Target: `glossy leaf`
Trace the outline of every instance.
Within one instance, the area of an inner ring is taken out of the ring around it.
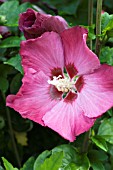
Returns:
[[[74,163],[70,163],[69,165],[62,169],[65,170],[76,170],[74,169],[79,170],[81,169],[77,167]]]
[[[16,55],[16,56],[11,58],[5,62],[3,63],[6,64],[11,65],[12,66],[22,74],[23,74],[23,70],[21,64],[21,59],[20,55]]]
[[[22,168],[19,170],[35,170],[33,168],[35,160],[35,158],[34,157],[30,157],[24,164]]]
[[[109,14],[105,12],[106,13],[102,14],[102,30],[103,34],[106,34],[106,32],[112,30],[113,28],[113,15],[109,15]]]
[[[91,162],[99,161],[102,162],[107,161],[108,158],[107,153],[102,150],[97,150],[93,149],[89,151],[88,154],[89,159],[90,157]]]
[[[7,48],[16,47],[20,47],[20,45],[21,39],[17,36],[11,36],[13,37],[9,37],[3,40],[0,44],[0,48]]]
[[[6,169],[4,170],[18,170],[18,169],[13,167],[11,163],[10,163],[3,157],[2,156],[3,163]]]
[[[39,167],[41,168],[37,167],[37,170],[56,170],[60,169],[60,167],[62,163],[63,156],[63,152],[58,152],[56,153],[55,153],[45,160],[44,163]]]
[[[108,119],[104,120],[100,126],[98,131],[98,135],[99,135],[108,142],[112,144],[113,144],[113,118]]]
[[[42,164],[43,164],[46,159],[46,158],[50,157],[51,153],[52,152],[47,150],[45,151],[38,156],[34,164],[34,170],[38,170],[38,168],[40,168]]]
[[[104,162],[107,161],[108,155],[107,157],[107,153],[106,155],[105,152],[101,150],[100,151],[96,150],[93,150],[89,151],[88,155],[90,162],[90,164],[93,170],[105,170],[104,166]]]
[[[0,76],[0,90],[4,93],[7,91],[9,84],[8,80],[4,77]]]
[[[110,65],[113,65],[113,48],[108,47],[110,46],[106,46],[102,48],[100,54],[100,59],[101,63],[106,63]]]
[[[22,79],[22,75],[19,73],[15,75],[12,80],[10,84],[10,90],[11,94],[16,94],[18,91],[22,83],[21,81]]]
[[[95,26],[96,25],[91,25],[93,26],[84,26],[88,31],[88,38],[93,40],[94,38],[95,40],[96,36],[94,32]]]
[[[0,64],[0,76],[3,77],[7,78],[8,75],[13,74],[14,69],[12,67],[8,65]]]
[[[0,15],[2,15],[6,16],[7,23],[4,25],[11,26],[17,26],[18,24],[18,19],[19,11],[18,7],[19,3],[17,0],[13,1],[15,0],[11,1],[7,1],[0,6]]]
[[[100,136],[98,135],[91,138],[91,140],[100,148],[105,151],[107,151],[108,150],[106,142],[107,141],[103,140],[105,139]]]
[[[32,7],[32,6],[31,4],[27,2],[28,3],[21,4],[19,7],[19,2],[17,0],[13,0],[11,1],[7,1],[0,6],[0,15],[4,16],[5,20],[4,24],[7,26],[11,26],[15,27],[13,26],[18,26],[18,22],[19,14],[22,12],[26,11],[26,9]]]
[[[77,168],[83,170],[88,170],[90,165],[89,162],[89,161],[86,154],[80,154],[76,151],[75,147],[74,147],[71,145],[63,145],[59,146],[53,149],[52,152],[55,153],[53,152],[58,152],[63,151],[64,153],[64,157],[63,157],[61,169],[65,169],[68,165],[69,166],[70,163],[74,163],[76,167]]]
[[[32,8],[32,4],[28,2],[24,3],[19,6],[19,13],[21,13],[25,11],[27,10],[25,9]]]
[[[104,165],[100,162],[95,162],[97,161],[93,162],[91,166],[93,169],[94,170],[105,170]]]

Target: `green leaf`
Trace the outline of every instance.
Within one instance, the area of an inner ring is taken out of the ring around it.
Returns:
[[[108,37],[108,38],[112,38],[113,36],[113,29],[111,29],[111,30],[106,32]]]
[[[80,170],[80,168],[76,167],[76,165],[74,163],[70,163],[68,166],[63,169],[64,170]]]
[[[102,13],[101,21],[101,25],[103,34],[106,34],[106,32],[112,30],[113,28],[113,15],[109,15],[106,11],[103,15]]]
[[[19,54],[17,55],[16,56],[11,58],[5,62],[3,63],[6,64],[7,64],[12,66],[22,74],[23,74],[23,70],[21,64],[21,58]]]
[[[21,169],[19,170],[35,170],[33,168],[35,160],[35,158],[34,157],[30,157],[25,163]]]
[[[25,12],[27,8],[32,8],[32,4],[28,2],[24,3],[19,6],[19,13]]]
[[[104,161],[107,161],[108,157],[106,153],[104,151],[100,150],[92,150],[88,152],[88,156],[90,161],[90,164],[93,169],[94,170],[105,170],[104,165],[103,166]]]
[[[4,77],[7,78],[7,75],[12,74],[13,74],[14,71],[13,67],[12,67],[8,65],[0,64],[0,77]]]
[[[63,14],[70,15],[74,15],[76,12],[80,4],[80,1],[78,0],[74,1],[71,2],[70,1],[68,2],[67,0],[67,4],[64,6],[62,6],[62,1],[61,4],[59,7],[59,10],[62,11]]]
[[[5,125],[5,121],[3,117],[1,115],[0,118],[0,129],[2,129]]]
[[[89,157],[91,162],[100,161],[100,162],[104,161],[102,162],[106,161],[107,161],[108,158],[107,153],[102,150],[93,150],[95,149],[91,150],[88,152],[88,157]]]
[[[46,0],[47,3],[51,6],[51,5],[55,7],[54,8],[56,7],[60,13],[63,13],[69,15],[73,14],[73,16],[76,12],[80,3],[82,3],[78,0],[74,1],[72,0],[68,1],[62,0],[63,1],[57,0],[58,1],[50,0]]]
[[[101,63],[106,63],[110,65],[113,65],[113,48],[111,48],[107,46],[106,46],[102,48],[100,54],[100,59]]]
[[[16,47],[20,47],[20,45],[21,39],[17,36],[12,36],[10,37],[9,37],[3,40],[0,44],[0,48],[7,48]]]
[[[69,166],[70,163],[74,163],[77,168],[81,170],[88,170],[90,166],[89,161],[86,154],[80,154],[76,151],[75,147],[74,147],[71,145],[62,145],[60,146],[59,146],[53,149],[52,152],[53,153],[55,152],[59,152],[63,151],[64,152],[64,156],[62,161],[62,165],[61,168],[67,168],[65,167]]]
[[[105,166],[105,170],[112,170],[112,168],[111,161],[110,163],[106,163]]]
[[[4,94],[7,90],[9,85],[8,80],[4,77],[0,76],[0,89]]]
[[[88,25],[87,21],[89,20],[87,20],[88,16],[87,8],[88,6],[88,1],[83,1],[85,0],[81,1],[79,6],[78,6],[75,19],[76,25],[80,25],[80,24],[84,25]],[[84,18],[84,19],[83,20],[83,18]]]
[[[3,157],[2,156],[3,163],[6,169],[7,170],[18,170],[18,169],[13,167],[11,163],[10,163]]]
[[[57,9],[60,15],[62,16],[68,21],[69,25],[80,25],[80,24],[84,25],[88,25],[87,22],[88,13],[87,10],[88,4],[88,0],[74,0],[76,1],[70,0],[61,0],[63,1],[59,0],[46,0],[46,3],[50,5],[48,6],[55,8],[53,9]],[[51,13],[51,10],[50,11]]]
[[[12,27],[17,26],[18,26],[18,24],[19,14],[25,11],[26,11],[27,8],[31,8],[32,6],[31,4],[27,2],[22,4],[19,6],[19,2],[17,0],[13,0],[11,1],[7,1],[0,6],[0,14],[2,18],[1,17],[1,21],[4,25],[9,26],[14,26]]]
[[[98,131],[98,135],[99,135],[108,142],[112,144],[113,144],[113,118],[109,118],[111,119],[107,119],[102,122],[100,126]]]
[[[13,1],[15,0],[11,1],[7,1],[0,6],[0,15],[6,16],[7,23],[4,25],[11,26],[17,26],[18,24],[18,20],[19,10],[18,5],[19,7],[19,2],[17,0]]]
[[[55,153],[45,160],[44,163],[39,167],[41,168],[37,167],[37,170],[58,170],[60,167],[62,163],[63,156],[63,152],[59,152]]]
[[[102,32],[104,30],[109,22],[110,18],[108,17],[110,17],[108,13],[106,11],[105,13],[101,15],[101,26]]]
[[[108,144],[108,153],[113,156],[113,145],[109,143]]]
[[[105,170],[105,169],[102,163],[100,162],[96,162],[96,161],[92,163],[91,166],[93,169],[94,170]]]
[[[16,94],[18,91],[22,83],[21,81],[22,79],[22,75],[19,73],[15,75],[12,80],[10,84],[10,90],[11,94]]]
[[[91,137],[91,140],[100,148],[105,151],[109,150],[108,149],[106,142],[101,136],[97,135],[98,136],[94,135],[96,136]]]
[[[95,39],[96,37],[95,32],[94,34],[95,25],[91,25],[93,26],[82,26],[85,27],[88,31],[88,38],[91,39]]]
[[[108,110],[107,112],[112,118],[113,116],[113,112],[112,108]]]
[[[46,158],[50,157],[51,153],[52,152],[47,150],[43,152],[39,155],[34,164],[34,170],[38,170],[39,167],[40,169],[40,167],[44,162]]]

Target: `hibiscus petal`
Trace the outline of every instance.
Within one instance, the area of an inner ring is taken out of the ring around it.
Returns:
[[[51,76],[51,71],[56,68],[63,68],[64,64],[64,57],[62,44],[60,36],[57,33],[53,32],[49,32],[45,33],[40,37],[36,39],[26,40],[28,41],[23,41],[21,44],[21,48],[20,53],[22,57],[22,63],[24,70],[24,71],[28,68],[33,68],[38,71],[42,71],[41,70],[47,75]]]
[[[89,130],[90,127],[93,126],[94,122],[94,119],[90,119],[83,115],[83,111],[78,106],[75,102],[71,103],[67,103],[63,101],[60,101],[58,104],[53,107],[53,109],[46,113],[43,118],[44,122],[44,124],[60,134],[63,137],[71,142],[73,142],[75,140],[76,136],[88,130]]]
[[[93,73],[88,75],[83,76],[84,82],[83,88],[82,88],[80,93],[78,93],[78,102],[81,107],[84,111],[85,115],[91,118],[93,117],[97,117],[101,115],[105,112],[110,108],[113,106],[113,67],[104,64],[97,70]]]
[[[49,94],[49,85],[47,82],[48,78],[43,72],[35,73],[36,72],[32,69],[29,69],[26,73],[23,79],[23,84],[19,91],[16,95],[9,95],[7,98],[7,102],[6,100],[7,106],[8,106],[19,112],[24,118],[28,118],[42,125],[44,125],[43,121],[42,120],[43,115],[53,107],[58,101],[56,100],[52,100]]]
[[[63,42],[65,55],[65,59],[67,70],[71,77],[72,72],[68,70],[68,66],[70,69],[70,66],[74,64],[74,68],[78,74],[79,75],[86,74],[91,72],[95,69],[99,67],[100,63],[99,60],[95,54],[88,48],[86,44],[87,30],[84,28],[77,26],[66,30],[61,33],[61,35]]]
[[[28,10],[27,8],[27,11],[22,13],[21,15],[20,13],[19,23],[19,27],[22,32],[24,32],[24,35],[26,39],[32,39],[36,38],[40,36],[45,32],[54,31],[58,33],[59,33],[68,28],[68,24],[67,23],[62,17],[58,16],[54,16],[46,14],[39,8],[40,13],[35,11],[34,10],[29,8]]]
[[[58,16],[50,16],[52,17],[48,17],[48,19],[43,21],[41,26],[42,26],[43,29],[44,27],[46,31],[53,31],[59,33],[60,33],[66,29],[68,28],[68,24],[67,23],[62,17]],[[38,18],[37,19],[38,21]]]

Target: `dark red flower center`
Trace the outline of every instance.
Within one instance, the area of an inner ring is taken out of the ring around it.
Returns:
[[[82,76],[75,75],[77,74],[77,70],[74,67],[74,65],[68,65],[65,70],[65,67],[63,71],[62,72],[61,68],[56,68],[51,71],[52,75],[50,78],[52,79],[47,81],[50,85],[50,89],[49,91],[52,98],[53,99],[64,99],[65,102],[71,102],[75,100],[80,92],[84,84],[84,81]]]

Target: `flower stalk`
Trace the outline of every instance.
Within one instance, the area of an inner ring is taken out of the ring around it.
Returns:
[[[13,130],[11,122],[11,118],[9,109],[10,108],[6,107],[6,111],[8,123],[10,135],[12,143],[13,149],[14,149],[15,157],[17,161],[18,165],[18,167],[21,167],[21,161],[20,160],[18,151],[15,141]],[[5,103],[6,103],[5,98],[6,98],[4,93],[2,93],[2,96]]]
[[[90,27],[93,23],[93,0],[89,0],[88,3],[88,24]],[[89,46],[92,51],[92,40],[89,41]]]
[[[91,129],[85,133],[84,139],[81,150],[81,153],[86,153],[88,150],[89,145],[89,141],[91,133]]]
[[[101,34],[101,18],[102,4],[102,0],[97,0],[97,6],[96,19],[96,43],[95,52],[97,55],[98,57],[100,53],[100,45],[101,47],[100,39],[99,35]]]

